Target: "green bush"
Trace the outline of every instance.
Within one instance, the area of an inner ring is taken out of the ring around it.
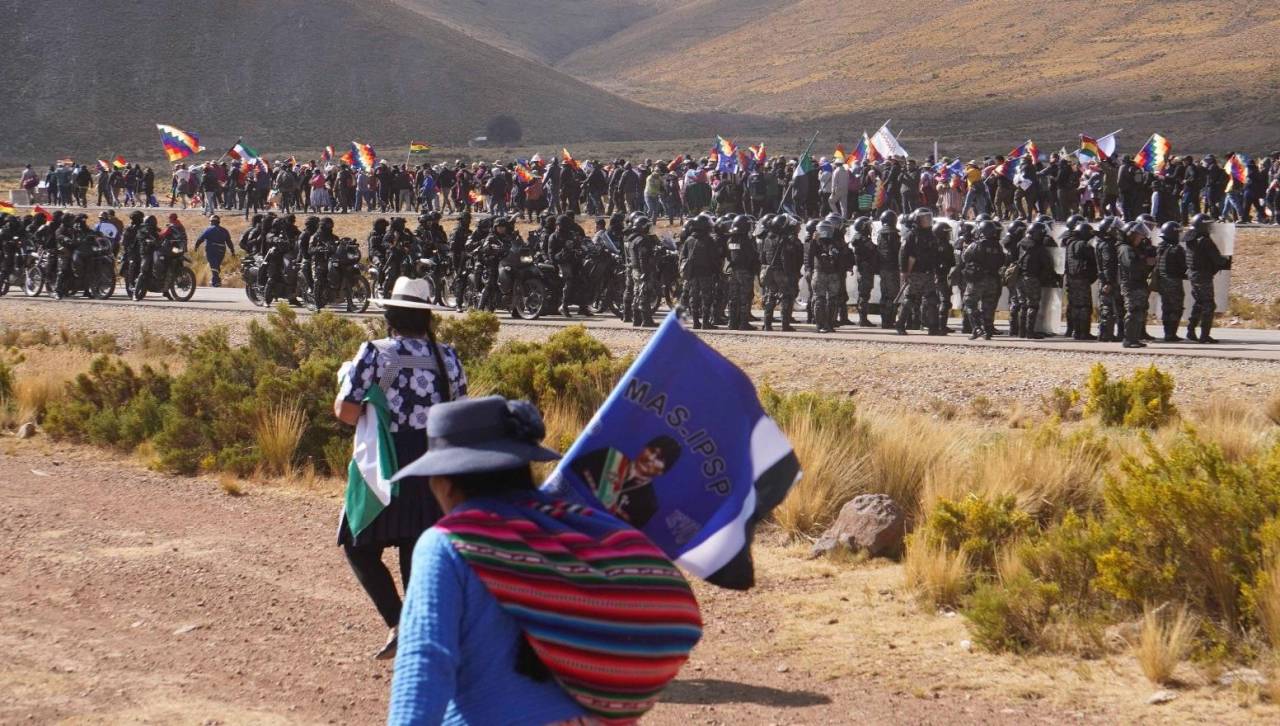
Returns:
[[[1106,525],[1113,541],[1097,558],[1097,587],[1137,610],[1146,602],[1176,601],[1189,603],[1196,612],[1218,621],[1237,633],[1251,625],[1255,616],[1251,600],[1267,550],[1273,552],[1280,540],[1280,444],[1262,456],[1230,463],[1217,446],[1204,442],[1187,430],[1164,452],[1146,439],[1146,461],[1129,456],[1121,462],[1119,474],[1109,478],[1104,492]]]
[[[802,419],[807,419],[818,428],[851,433],[861,428],[862,423],[859,419],[855,400],[849,397],[807,392],[782,393],[765,384],[759,391],[760,400],[767,414],[783,429],[787,429]]]
[[[491,312],[472,310],[464,316],[445,319],[440,324],[437,331],[437,339],[453,347],[465,365],[481,361],[489,355],[495,345],[500,327],[499,318]]]
[[[979,584],[970,597],[964,612],[972,627],[975,642],[987,649],[996,652],[1025,652],[1042,648],[1047,627],[1053,619],[1055,610],[1062,597],[1058,585],[1040,581],[1024,572],[1002,581],[990,581]]]
[[[630,364],[630,359],[615,358],[605,345],[593,337],[581,326],[572,326],[556,332],[544,343],[515,341],[504,344],[468,371],[468,379],[475,393],[496,394],[511,398],[529,399],[544,410],[552,404],[558,404],[584,419],[589,418],[613,389]]]
[[[1177,412],[1172,400],[1175,385],[1172,375],[1161,371],[1153,365],[1136,370],[1132,378],[1111,380],[1104,364],[1098,363],[1093,366],[1085,384],[1085,415],[1096,415],[1104,425],[1152,429],[1158,428],[1174,418]]]
[[[93,444],[129,451],[156,434],[161,428],[165,409],[172,392],[172,379],[168,373],[145,366],[138,373],[117,357],[99,356],[93,360],[88,371],[67,384],[67,395],[51,403],[44,422],[45,429],[52,437]]]
[[[991,500],[970,494],[960,501],[942,499],[928,514],[922,532],[931,544],[944,546],[950,550],[963,553],[975,569],[989,573],[994,572],[997,555],[1008,546],[1023,540],[1035,531],[1035,523],[1032,517],[1017,507],[1017,499],[1012,495],[1004,495]]]
[[[1031,538],[1017,547],[1016,556],[1032,576],[1042,581],[1055,583],[1061,591],[1064,603],[1073,610],[1084,612],[1102,606],[1103,596],[1092,586],[1097,573],[1096,558],[1111,545],[1106,529],[1094,518],[1081,516],[1073,512],[1067,512],[1060,522],[1046,530],[1041,536]]]

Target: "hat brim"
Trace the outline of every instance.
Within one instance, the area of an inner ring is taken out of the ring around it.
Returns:
[[[429,303],[423,303],[391,298],[372,298],[373,303],[382,307],[394,307],[418,309],[433,310],[440,306]]]
[[[561,458],[558,453],[541,446],[508,440],[500,440],[464,447],[446,447],[436,450],[430,450],[422,456],[400,469],[393,477],[393,481],[409,477],[442,476],[481,473],[513,468],[533,462],[555,461]]]

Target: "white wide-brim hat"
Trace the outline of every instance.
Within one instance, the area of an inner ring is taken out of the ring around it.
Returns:
[[[395,307],[425,309],[431,309],[435,307],[430,301],[432,291],[429,283],[425,280],[401,276],[395,281],[391,295],[387,298],[376,298],[375,302],[384,307]]]

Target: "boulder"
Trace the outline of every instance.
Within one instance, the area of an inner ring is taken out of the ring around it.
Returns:
[[[873,556],[896,557],[901,553],[905,534],[905,516],[901,508],[887,495],[879,494],[858,495],[843,506],[835,522],[819,539],[812,549],[812,556],[818,556],[830,553],[842,547],[854,552],[864,551]]]

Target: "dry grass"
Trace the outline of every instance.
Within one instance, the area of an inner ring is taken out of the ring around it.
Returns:
[[[548,405],[542,412],[546,433],[543,445],[562,453],[566,452],[584,429],[587,422],[575,407],[557,400]],[[554,470],[557,462],[534,463],[533,468],[535,481],[544,481]]]
[[[225,494],[232,497],[238,497],[243,496],[247,493],[241,480],[229,473],[224,473],[219,476],[218,483],[219,489]]]
[[[15,384],[13,397],[6,415],[13,417],[10,423],[14,426],[29,422],[40,423],[46,410],[53,401],[63,395],[66,385],[83,367],[69,370],[52,368],[42,366],[34,368],[29,365],[24,365]]]
[[[785,499],[774,511],[774,520],[792,538],[814,537],[831,524],[844,504],[857,495],[871,491],[872,480],[867,460],[860,450],[860,442],[848,433],[819,425],[811,416],[799,416],[788,428],[786,433],[803,468],[803,476],[792,488]]]
[[[1273,440],[1276,433],[1273,425],[1269,420],[1269,413],[1240,400],[1215,398],[1207,401],[1194,408],[1187,417],[1203,440],[1219,446],[1228,460],[1238,462],[1258,454]]]
[[[875,417],[872,424],[872,441],[868,450],[869,478],[868,491],[888,495],[907,513],[909,528],[917,516],[922,495],[929,483],[953,468],[974,434],[958,432],[955,426],[948,427],[921,415],[891,413]]]
[[[256,435],[263,466],[268,473],[288,476],[292,474],[297,448],[307,424],[304,412],[296,405],[282,404],[272,408],[263,415],[258,422]]]
[[[231,288],[244,288],[244,282],[241,277],[239,260],[228,255],[224,259],[220,269],[221,286]],[[203,250],[190,255],[194,275],[198,286],[206,286],[210,284],[212,279],[212,272]]]
[[[1186,656],[1193,644],[1198,622],[1183,605],[1171,615],[1162,616],[1149,609],[1144,613],[1140,636],[1134,652],[1144,676],[1155,685],[1163,685],[1172,682],[1174,673],[1178,665]]]
[[[1273,651],[1280,657],[1280,555],[1273,554],[1268,565],[1259,578],[1259,585],[1255,595],[1259,616],[1264,632]]]
[[[912,537],[908,541],[903,562],[904,581],[908,589],[912,591],[919,603],[929,609],[950,608],[958,607],[968,588],[969,566],[967,557],[961,552],[948,550],[945,546],[934,546],[917,537]]]
[[[1083,511],[1098,501],[1106,452],[1090,439],[1063,439],[1056,429],[1041,429],[1023,433],[1011,433],[974,449],[960,464],[932,477],[923,497],[925,511],[933,510],[939,500],[959,501],[971,493],[989,501],[1008,495],[1014,496],[1020,509],[1041,520],[1070,509]]]
[[[1280,394],[1272,396],[1264,405],[1263,413],[1270,422],[1275,425],[1280,426]]]

